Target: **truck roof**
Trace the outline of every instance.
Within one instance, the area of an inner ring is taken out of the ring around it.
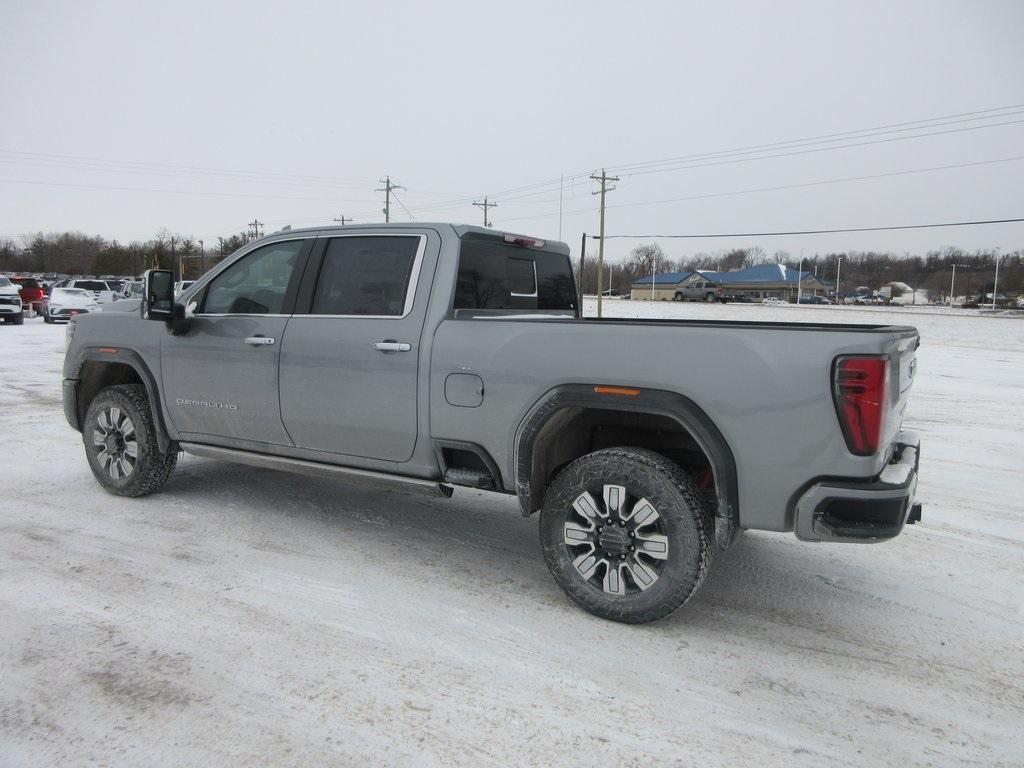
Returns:
[[[538,237],[519,232],[500,230],[473,225],[447,222],[403,222],[389,223],[377,222],[342,225],[319,226],[279,230],[264,236],[261,240],[282,236],[320,232],[358,231],[380,229],[392,230],[401,229],[432,229],[451,228],[460,239],[468,234],[474,234],[492,237],[503,237],[508,234],[544,241],[544,251],[566,254],[570,253],[569,247],[563,242]]]

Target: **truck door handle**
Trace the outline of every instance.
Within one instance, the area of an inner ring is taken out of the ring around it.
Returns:
[[[265,346],[274,345],[276,340],[272,337],[260,336],[256,336],[245,337],[245,343],[254,346]]]
[[[411,344],[404,342],[400,342],[393,340],[386,340],[373,343],[373,347],[374,349],[383,353],[388,353],[405,352],[411,350]]]

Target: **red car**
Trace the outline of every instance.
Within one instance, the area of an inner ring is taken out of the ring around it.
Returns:
[[[31,305],[34,311],[38,313],[42,312],[46,299],[45,291],[38,281],[32,278],[12,277],[11,282],[19,285],[19,293],[24,306]]]

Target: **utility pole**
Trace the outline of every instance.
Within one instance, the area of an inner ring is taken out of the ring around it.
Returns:
[[[488,217],[488,208],[498,207],[496,202],[489,202],[488,197],[485,196],[483,202],[473,202],[472,204],[477,207],[482,208],[484,216],[484,227],[486,228],[491,226]]]
[[[564,175],[560,175],[559,202],[559,221],[558,238],[560,242],[562,239],[563,211],[563,199]]]
[[[592,175],[591,179],[599,182],[601,186],[600,190],[591,194],[600,194],[600,225],[597,279],[597,317],[602,318],[602,282],[605,227],[606,192],[616,189],[608,186],[609,182],[619,181],[618,177],[608,177],[604,168],[600,176]]]
[[[991,308],[994,310],[996,307],[996,300],[998,285],[1000,251],[1001,249],[997,248],[995,250],[995,275],[993,287],[992,300]]]
[[[205,274],[206,270],[205,253],[204,240],[198,240],[200,246],[201,256],[201,266],[202,274]]]
[[[797,305],[799,306],[802,295],[802,266],[804,258],[804,249],[801,249],[801,253],[797,277]]]
[[[397,184],[392,183],[389,176],[387,176],[382,180],[379,181],[385,186],[375,190],[379,192],[385,192],[386,197],[385,204],[383,211],[385,215],[385,223],[390,223],[390,203],[392,191],[398,189],[405,189],[404,187]]]
[[[171,258],[172,270],[177,268],[179,281],[184,279],[182,266],[179,262],[175,255],[176,236],[171,236],[170,240]]]
[[[333,219],[336,222],[340,222],[342,226],[346,225],[348,223],[352,223],[355,219],[345,217],[342,212],[342,215]]]
[[[838,305],[840,299],[839,294],[840,278],[842,257],[838,257],[837,265],[836,288],[836,301]]]
[[[581,246],[579,272],[579,284],[578,288],[579,298],[579,316],[582,320],[583,314],[583,302],[584,290],[583,286],[584,264],[586,248],[587,234],[583,232],[581,240]]]
[[[250,235],[250,239],[260,239],[263,235],[263,223],[254,218],[253,222],[248,223],[248,226],[252,228]]]
[[[958,265],[954,263],[952,266],[952,272],[950,294],[949,300],[949,304],[950,308],[953,308],[955,279],[955,275],[957,266],[963,267],[966,265]]]

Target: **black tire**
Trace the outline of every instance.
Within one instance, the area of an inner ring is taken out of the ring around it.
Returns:
[[[22,325],[24,321],[24,317],[23,313],[19,313],[14,315],[12,319],[13,324],[18,325]]]
[[[48,308],[44,309],[43,317],[44,323],[48,324],[52,324],[55,322],[50,315]]]
[[[673,298],[673,301],[680,302],[684,301],[683,300],[683,294],[680,292],[676,292]]]
[[[656,452],[641,448],[619,447],[593,452],[564,467],[547,490],[539,524],[543,555],[558,585],[582,608],[602,618],[628,623],[644,623],[666,617],[687,602],[705,578],[710,567],[714,546],[714,527],[711,511],[691,479],[675,464]],[[593,523],[588,543],[566,544],[566,523],[579,527],[587,518],[575,510],[573,504],[587,492],[597,504],[598,512],[609,513],[604,501],[604,486],[624,486],[626,499],[618,508],[631,518],[605,532],[602,526]],[[626,548],[654,533],[665,539],[667,558],[656,558]],[[632,525],[641,516],[639,499],[647,499],[657,512],[655,523]],[[588,579],[576,566],[591,550],[602,559]],[[633,573],[646,577],[637,560],[656,572],[656,579],[644,588]],[[621,595],[607,592],[610,578],[621,591]],[[605,559],[601,547],[611,547],[611,556]]]
[[[87,458],[91,469],[98,482],[110,493],[121,496],[139,497],[151,494],[161,489],[176,466],[177,446],[171,442],[164,452],[160,449],[146,392],[140,384],[112,386],[100,391],[90,403],[85,416],[82,434]],[[124,416],[130,422],[131,429],[124,425]],[[132,441],[134,445],[135,458],[130,455]],[[99,442],[101,434],[106,436],[103,443]],[[121,442],[117,446],[119,434]]]

